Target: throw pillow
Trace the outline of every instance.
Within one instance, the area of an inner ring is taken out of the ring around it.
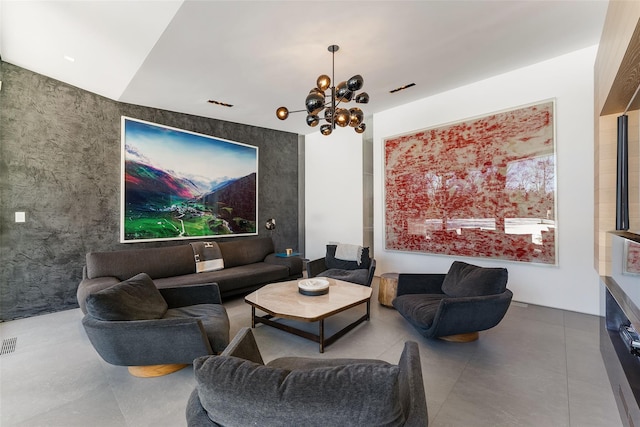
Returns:
[[[454,261],[451,266],[442,284],[442,290],[447,296],[456,297],[468,297],[499,294],[505,291],[508,278],[508,273],[506,268],[486,268],[473,265],[458,261]]]
[[[88,314],[99,320],[110,321],[125,321],[159,319],[163,317],[169,307],[150,277],[145,273],[141,273],[129,279],[95,293],[89,295],[86,300],[86,307]]]
[[[190,244],[193,248],[196,270],[197,273],[220,270],[224,268],[224,261],[219,247],[216,242],[195,242]]]
[[[370,265],[369,248],[364,246],[362,249],[360,262],[342,260],[335,257],[337,245],[333,244],[328,244],[326,248],[325,264],[328,269],[341,269],[346,270],[365,269],[369,269]]]
[[[269,367],[231,356],[205,356],[194,360],[194,370],[199,398],[210,419],[216,423],[227,427],[257,425],[264,427],[290,425],[293,419],[296,425],[312,426],[343,425],[379,426],[402,426],[405,420],[399,401],[398,366],[378,363],[358,363],[303,370],[291,370]]]

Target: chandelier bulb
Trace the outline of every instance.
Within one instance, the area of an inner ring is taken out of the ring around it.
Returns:
[[[352,77],[347,81],[347,87],[350,91],[354,92],[360,90],[363,86],[364,80],[363,82],[363,77],[360,75],[356,75]]]
[[[356,95],[355,100],[356,104],[357,103],[367,104],[369,101],[369,96],[366,92],[362,92],[362,93]]]
[[[324,100],[325,102],[324,96],[319,93],[315,91],[311,91],[307,97],[305,103],[307,111],[310,114],[315,115],[321,111],[324,107]]]
[[[331,80],[329,76],[323,74],[318,77],[317,82],[317,89],[318,89],[323,92],[329,88],[331,84]]]
[[[349,125],[351,116],[348,109],[343,108],[341,108],[336,110],[335,115],[335,122],[337,125],[341,127],[345,127]]]
[[[284,107],[279,107],[276,111],[276,116],[279,118],[277,119],[283,120],[287,119],[289,115],[289,111],[286,107],[282,106]]]
[[[308,126],[313,127],[317,126],[319,123],[319,117],[316,115],[310,114],[308,115],[307,116],[306,121]]]
[[[349,110],[350,117],[350,121],[349,125],[355,128],[356,127],[363,123],[364,118],[364,114],[360,108],[354,107]]]
[[[324,118],[328,123],[332,123],[333,119],[333,108],[331,107],[327,107],[324,112]]]
[[[322,134],[322,135],[327,136],[331,134],[332,132],[332,126],[329,124],[325,124],[321,126],[320,130]]]

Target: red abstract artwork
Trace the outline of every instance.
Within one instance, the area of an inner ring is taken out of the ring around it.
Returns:
[[[631,274],[640,274],[640,244],[633,242],[627,240],[625,246],[626,258],[626,262],[624,266],[624,273]]]
[[[556,264],[556,170],[554,135],[554,101],[547,102],[385,139],[385,249],[446,255],[492,258],[533,263]]]

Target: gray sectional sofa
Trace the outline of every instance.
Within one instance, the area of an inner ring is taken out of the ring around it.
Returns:
[[[140,273],[147,273],[159,289],[187,285],[217,283],[222,297],[226,297],[249,292],[269,283],[296,279],[302,277],[303,263],[300,257],[276,257],[272,237],[266,237],[217,242],[225,267],[220,270],[197,273],[194,260],[194,251],[191,244],[187,244],[165,247],[102,252],[91,252],[86,255],[86,265],[83,270],[83,278],[77,290],[77,299],[82,311],[86,314],[85,301],[88,295],[109,287],[128,279]]]

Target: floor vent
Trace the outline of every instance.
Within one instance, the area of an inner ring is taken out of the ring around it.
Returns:
[[[17,337],[12,337],[14,338],[3,339],[2,342],[2,346],[0,350],[0,356],[3,355],[13,353],[15,350],[17,341]]]

